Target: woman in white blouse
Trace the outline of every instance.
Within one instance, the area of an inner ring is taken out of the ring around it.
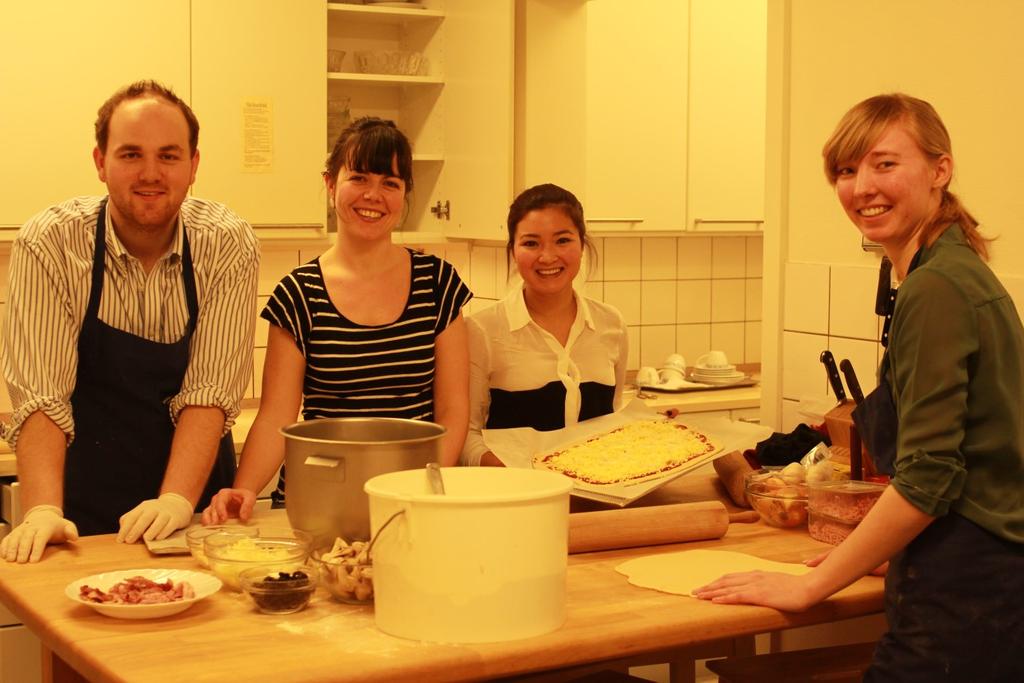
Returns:
[[[467,318],[470,346],[470,426],[460,462],[467,465],[504,465],[483,440],[482,429],[529,427],[542,431],[558,429],[614,411],[620,404],[628,354],[627,330],[619,312],[611,306],[589,298],[572,288],[580,268],[584,247],[589,247],[581,204],[571,192],[550,183],[526,189],[511,204],[507,221],[509,261],[514,261],[524,284],[494,305]]]

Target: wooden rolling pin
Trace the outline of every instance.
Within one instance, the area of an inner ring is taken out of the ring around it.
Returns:
[[[575,513],[570,514],[569,535],[569,553],[577,553],[721,538],[726,532],[730,522],[753,522],[759,519],[758,513],[752,511],[730,514],[719,500],[694,503],[688,503]]]

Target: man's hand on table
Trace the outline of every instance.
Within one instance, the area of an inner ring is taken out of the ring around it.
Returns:
[[[120,527],[117,537],[118,542],[133,543],[142,538],[149,540],[157,540],[165,538],[178,529],[189,525],[194,511],[194,506],[184,497],[175,493],[167,492],[154,499],[145,500],[133,509],[120,517]]]
[[[76,525],[63,517],[63,510],[53,505],[37,505],[30,509],[24,516],[22,523],[17,527],[0,542],[0,554],[6,561],[23,563],[39,561],[47,544],[78,540],[79,536]]]

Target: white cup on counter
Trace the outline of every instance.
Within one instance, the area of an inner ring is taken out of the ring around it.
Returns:
[[[660,383],[660,377],[658,371],[653,367],[645,366],[640,368],[637,372],[635,380],[636,384],[640,386],[653,386]]]
[[[724,351],[716,350],[712,350],[698,357],[696,364],[697,369],[713,369],[732,368]]]

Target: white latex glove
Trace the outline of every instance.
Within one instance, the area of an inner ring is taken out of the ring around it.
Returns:
[[[51,542],[58,543],[77,540],[79,536],[76,525],[63,517],[63,511],[59,507],[52,505],[38,505],[33,507],[24,515],[22,523],[0,541],[0,555],[7,561],[23,563],[39,561],[46,545]]]
[[[178,529],[189,525],[194,511],[193,504],[179,494],[169,492],[161,495],[156,499],[145,500],[133,509],[120,517],[120,527],[117,538],[117,542],[133,543],[142,538],[146,540],[157,540],[165,538]]]

